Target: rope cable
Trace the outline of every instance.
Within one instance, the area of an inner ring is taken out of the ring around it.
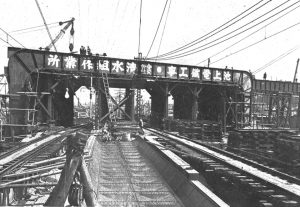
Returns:
[[[38,28],[40,29],[29,30],[25,31],[27,30],[23,31],[15,32],[15,35],[18,35],[28,33],[40,31],[47,29],[45,28]],[[52,29],[53,29],[61,26],[57,25],[54,25],[47,28]]]
[[[14,33],[22,31],[27,30],[35,29],[40,27],[44,27],[44,25],[38,25],[40,26],[36,26],[25,28],[12,31],[9,33]],[[55,23],[51,23],[47,24],[48,26],[60,23],[58,22],[53,22]]]

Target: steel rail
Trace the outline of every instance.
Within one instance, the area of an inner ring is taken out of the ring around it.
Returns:
[[[283,173],[278,172],[276,176],[269,173],[273,172],[277,172],[276,171],[266,167],[265,166],[262,170],[262,166],[256,163],[255,167],[250,165],[249,159],[245,164],[242,158],[229,153],[224,153],[224,151],[219,149],[217,150],[210,148],[210,149],[202,144],[197,143],[192,140],[183,137],[168,133],[164,132],[158,131],[154,129],[147,128],[148,132],[154,133],[169,140],[171,140],[181,144],[186,147],[198,153],[203,154],[209,157],[235,169],[264,182],[267,183],[288,193],[299,198],[300,198],[300,186],[296,183],[292,183],[288,181],[284,178],[282,178]],[[297,178],[294,179],[297,181]]]

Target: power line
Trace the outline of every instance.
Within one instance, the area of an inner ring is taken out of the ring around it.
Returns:
[[[275,63],[280,60],[287,56],[293,52],[299,49],[300,47],[300,45],[298,45],[293,48],[287,51],[274,59],[269,62],[263,66],[254,71],[253,74],[255,74],[261,71]]]
[[[13,47],[12,43],[11,45],[8,41],[6,41],[0,37],[0,41],[1,40],[7,44]]]
[[[124,20],[128,15],[127,16],[125,15],[129,4],[129,0],[126,0],[126,3],[124,8],[121,13],[122,13],[121,19],[122,20],[117,22],[119,22],[118,26],[114,26],[113,31],[114,29],[114,28],[118,28],[119,29],[124,25],[126,25],[122,22],[124,22]],[[108,39],[108,43],[110,43],[106,45],[111,45],[110,48],[111,52],[115,47],[114,46],[117,40],[117,38],[113,38],[112,37]],[[133,16],[133,15],[135,11],[136,10],[132,11],[131,12],[131,16]],[[110,41],[112,39],[113,39],[113,41],[111,44]],[[115,34],[117,33],[112,33]],[[116,13],[115,15],[117,15]]]
[[[1,28],[0,29],[2,31],[8,36],[20,45],[24,48],[27,48],[25,46],[18,41],[7,32],[5,30]]]
[[[201,42],[214,35],[222,31],[232,25],[244,18],[246,17],[255,11],[256,11],[265,5],[270,2],[271,1],[269,1],[265,3],[248,14],[235,21],[229,25],[222,29],[221,28],[228,24],[239,17],[252,9],[261,3],[264,0],[262,0],[260,1],[244,11],[228,21],[220,26],[211,31],[204,35],[191,42],[180,47],[171,51],[158,56],[159,57],[165,56],[176,53],[176,52],[181,51],[200,42]],[[205,37],[207,38],[204,39],[204,40],[200,40],[204,38]],[[218,31],[219,30],[221,31]],[[213,35],[210,35],[211,34]]]
[[[168,17],[171,4],[172,0],[170,0],[169,6],[167,12],[166,18],[164,26],[161,37],[158,49],[157,54],[157,56],[160,50],[161,45],[164,33],[167,22]]]
[[[163,11],[161,15],[161,16],[158,26],[156,30],[156,32],[153,39],[147,54],[146,57],[147,58],[151,50],[156,37],[159,29],[160,27],[161,22],[164,15],[165,10],[168,2],[168,0],[166,0]]]
[[[175,55],[165,58],[160,58],[166,60],[175,59],[180,57],[184,57],[204,50],[212,47],[219,44],[224,42],[245,32],[262,23],[266,21],[283,11],[300,2],[300,1],[297,2],[278,12],[270,17],[269,17],[258,23],[226,39],[225,40],[221,40],[227,36],[247,26],[264,16],[270,13],[283,5],[289,1],[291,0],[288,0],[283,3],[264,14],[247,23],[240,27],[224,35],[205,44],[199,46],[195,48],[185,52]],[[209,45],[211,46],[209,46],[203,49],[199,49]],[[217,42],[218,43],[212,45],[209,44],[215,43],[213,42]],[[218,42],[217,41],[220,40],[222,41]]]
[[[297,1],[297,2],[285,8],[265,19],[254,25],[249,27],[242,31],[227,38],[218,42],[217,42],[219,40],[237,31],[251,23],[252,23],[256,20],[279,7],[280,6],[278,6],[270,11],[252,21],[235,30],[224,35],[223,36],[198,47],[182,53],[168,57],[164,58],[159,58],[157,59],[163,60],[167,60],[176,59],[182,57],[188,56],[199,52],[205,50],[222,43],[235,37],[253,28],[270,19],[284,11],[290,8],[296,4],[300,2],[300,1]],[[203,48],[204,46],[208,46],[206,45],[210,45],[210,46]],[[211,44],[215,42],[216,42],[218,43],[213,44]],[[202,48],[204,49],[199,49]]]
[[[110,37],[113,36],[110,34],[112,34],[114,27],[115,29],[116,15],[117,17],[120,1],[121,0],[118,0],[117,5],[118,6],[114,6],[115,8],[114,14],[113,16],[113,20],[110,28],[109,35],[108,34],[108,30],[106,33],[107,36]],[[105,43],[105,47],[103,47],[104,49],[108,48],[109,44],[111,38],[108,38],[107,42],[106,40]],[[111,3],[111,6],[113,6],[113,3]]]
[[[218,62],[221,60],[222,60],[230,56],[238,53],[251,47],[268,39],[275,36],[292,28],[300,24],[300,22],[297,23],[292,25],[280,31],[273,34],[268,37],[266,37],[263,39],[249,45],[237,51],[223,57],[215,61],[211,62],[211,64]]]
[[[216,56],[221,53],[230,48],[246,39],[259,31],[263,29],[267,26],[273,23],[290,13],[296,9],[300,7],[300,5],[296,7],[289,11],[265,25],[248,35],[236,42],[220,51],[209,57],[210,59],[215,56]],[[231,54],[212,62],[210,63],[212,64],[228,57],[232,55],[238,53],[236,52]],[[297,25],[298,25],[298,23],[294,25],[285,29],[278,33],[272,35],[267,38],[269,38],[286,30]],[[200,64],[205,62],[207,59],[206,57],[206,59],[196,64],[196,65],[200,65]],[[238,51],[239,52],[243,50],[247,48],[245,48]],[[257,43],[264,41],[262,40],[258,42]]]
[[[141,30],[142,16],[142,0],[140,0],[140,11],[139,26],[139,35],[138,50],[138,54],[140,54],[140,44],[141,34]]]
[[[39,0],[35,0],[36,3],[39,11],[43,20],[45,26],[50,39],[52,44],[55,49],[56,53],[57,51],[57,50],[54,42],[49,29],[48,27],[45,19],[39,4],[38,1]]]

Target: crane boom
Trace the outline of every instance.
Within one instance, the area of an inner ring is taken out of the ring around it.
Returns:
[[[50,50],[54,45],[55,47],[55,44],[65,33],[68,28],[72,25],[73,28],[73,25],[75,18],[72,18],[71,20],[63,22],[59,22],[59,25],[61,25],[65,23],[67,23],[64,27],[51,43],[45,48],[48,50]]]

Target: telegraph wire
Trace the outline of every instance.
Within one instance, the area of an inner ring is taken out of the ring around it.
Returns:
[[[193,46],[194,43],[197,44],[197,42],[201,42],[200,40],[209,35],[212,33],[213,33],[212,36],[220,32],[244,18],[249,15],[255,11],[256,11],[271,1],[272,0],[270,0],[257,8],[255,10],[243,17],[234,22],[222,29],[221,28],[228,24],[239,17],[245,13],[249,11],[261,3],[264,0],[262,0],[260,1],[244,11],[228,21],[220,26],[216,28],[204,35],[191,42],[180,47],[171,51],[158,56],[159,57],[168,55],[173,54],[179,51],[181,51],[187,48],[191,45]],[[205,38],[206,39],[210,37]],[[219,30],[221,31],[218,31]]]
[[[253,74],[255,74],[261,71],[275,63],[280,60],[287,56],[293,52],[299,49],[300,47],[300,45],[298,45],[293,48],[287,51],[274,59],[269,62],[263,66],[254,71]]]
[[[269,36],[264,38],[265,39],[260,40],[245,47],[232,53],[230,53],[230,54],[223,57],[215,61],[211,62],[211,64],[218,62],[224,59],[229,57],[230,56],[238,53],[247,49],[251,47],[268,39],[275,36],[292,28],[300,24],[300,22],[297,23],[292,25],[284,29]]]
[[[156,30],[156,32],[153,39],[149,49],[147,53],[146,58],[147,58],[152,48],[154,42],[156,38],[158,31],[160,27],[161,22],[165,12],[166,7],[168,3],[168,0],[166,0],[163,10],[163,12],[162,12],[160,20]]]
[[[247,25],[247,24],[237,29],[232,32],[228,33],[225,35],[219,38],[205,44],[198,47],[182,53],[168,57],[164,58],[157,58],[160,60],[168,60],[175,59],[191,55],[199,52],[205,50],[222,43],[235,37],[255,27],[268,20],[286,10],[290,8],[296,4],[300,2],[300,1],[297,1],[297,2],[291,5],[276,13],[269,17],[250,27],[236,34],[218,42],[207,47],[203,48],[203,47],[215,42],[218,40],[219,40],[240,29]],[[256,20],[261,17],[261,16],[252,21],[252,22]],[[270,12],[269,10],[268,14]],[[262,15],[263,16],[266,14]],[[199,49],[202,48],[204,49]],[[273,8],[272,10],[274,10]],[[149,59],[151,59],[150,57]]]
[[[157,53],[157,57],[158,56],[160,49],[163,37],[164,33],[168,18],[170,8],[172,1],[173,0],[170,0],[169,6],[167,12],[166,18],[164,26],[161,37],[158,49]]]
[[[20,45],[24,48],[27,48],[25,46],[18,41],[7,32],[3,29],[1,27],[0,30],[2,31],[8,36]],[[6,41],[5,40],[5,42],[6,42]]]
[[[211,60],[211,58],[216,56],[221,53],[237,44],[251,36],[261,30],[265,28],[269,25],[273,23],[290,13],[296,9],[300,7],[300,5],[287,12],[279,17],[275,19],[269,23],[265,25],[248,35],[236,42],[220,51],[209,57]],[[196,64],[196,65],[200,65],[200,64],[205,62],[207,61],[207,57],[206,59]],[[211,62],[211,64],[217,62],[222,59],[218,59],[218,60]],[[228,55],[227,56],[222,58],[223,59],[231,55],[232,54]],[[284,29],[284,31],[290,28],[289,26],[288,28]],[[269,38],[271,37],[274,36],[274,34],[268,37]],[[290,26],[292,27],[297,25],[298,23],[297,24]],[[234,52],[233,54],[235,54]]]

